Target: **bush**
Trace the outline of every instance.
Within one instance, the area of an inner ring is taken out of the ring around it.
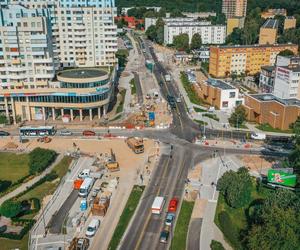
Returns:
[[[25,236],[23,235],[27,234],[34,224],[35,222],[35,220],[27,219],[16,219],[16,218],[12,220],[14,221],[12,222],[17,223],[21,223],[26,226],[24,226],[19,234],[9,233],[1,233],[0,231],[0,237],[16,240],[20,240]]]
[[[30,174],[34,174],[39,173],[43,171],[55,160],[56,156],[57,155],[55,151],[52,150],[44,149],[37,147],[39,148],[35,148],[29,155],[29,170]]]
[[[211,250],[225,250],[225,249],[221,243],[217,241],[213,240],[212,241],[210,245]]]
[[[11,218],[16,216],[20,213],[22,208],[21,207],[21,203],[17,201],[9,200],[7,200],[3,202],[0,208],[0,214],[8,218]]]
[[[0,180],[0,192],[4,192],[5,191],[11,186],[12,182],[10,181],[4,180]]]
[[[220,227],[224,235],[228,240],[234,248],[239,249],[241,248],[239,240],[239,233],[237,230],[237,229],[232,222],[230,217],[228,213],[225,211],[221,211],[218,216]]]

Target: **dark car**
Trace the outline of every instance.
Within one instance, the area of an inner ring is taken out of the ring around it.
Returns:
[[[170,232],[170,226],[165,226],[164,230],[161,232],[160,237],[160,243],[162,243],[167,244],[168,242],[168,240]]]
[[[9,136],[10,134],[8,132],[4,131],[0,131],[0,136]]]

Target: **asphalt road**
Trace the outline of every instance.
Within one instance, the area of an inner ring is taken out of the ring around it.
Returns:
[[[143,96],[141,84],[139,76],[137,72],[133,72],[134,76],[135,85],[136,87],[136,91],[138,99],[138,102],[140,105],[143,104]]]
[[[202,218],[193,218],[195,219],[191,219],[189,229],[187,243],[187,249],[194,250],[199,250],[200,248],[200,243],[199,245],[200,240],[200,236],[202,223]]]

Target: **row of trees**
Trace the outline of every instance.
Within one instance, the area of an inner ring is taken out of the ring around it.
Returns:
[[[180,51],[184,51],[188,52],[191,50],[197,49],[201,48],[202,44],[202,39],[199,33],[195,33],[192,38],[191,41],[191,43],[189,43],[189,38],[188,34],[184,33],[173,37],[173,44],[176,49]]]
[[[155,25],[152,25],[147,29],[146,34],[149,39],[159,44],[163,44],[164,40],[164,20],[163,22],[162,18],[158,18],[158,19]]]

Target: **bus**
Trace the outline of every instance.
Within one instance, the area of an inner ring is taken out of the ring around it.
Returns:
[[[49,136],[54,135],[56,131],[54,127],[55,126],[41,126],[37,127],[23,126],[25,127],[20,127],[19,132],[21,137],[22,136]]]
[[[80,187],[78,195],[81,197],[87,197],[93,185],[93,179],[89,177],[87,177],[87,179],[86,177]]]
[[[163,197],[158,196],[156,197],[155,198],[151,208],[152,214],[159,214],[157,215],[161,214],[162,211],[165,203],[165,198]]]

